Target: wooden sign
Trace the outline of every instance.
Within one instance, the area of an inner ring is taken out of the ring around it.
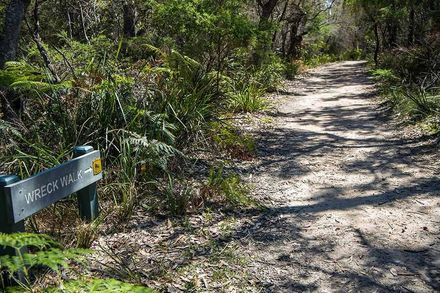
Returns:
[[[96,182],[102,178],[102,164],[99,151],[94,151],[92,147],[84,146],[74,148],[75,158],[63,164],[47,170],[27,179],[19,181],[18,176],[0,176],[0,213],[4,213],[0,217],[0,230],[5,230],[0,232],[7,232],[14,229],[7,229],[19,223],[20,223],[26,218],[73,193],[77,193],[79,202],[80,214],[83,219],[91,221],[97,217],[98,211],[98,206],[96,190]]]
[[[8,185],[4,187],[4,193],[6,197],[6,202],[9,203],[10,211],[9,220],[13,223],[17,223],[46,207],[73,193],[74,193],[96,182],[102,178],[100,158],[100,151],[93,151],[54,168],[50,169],[30,178]],[[94,171],[97,164],[99,164],[98,172]]]

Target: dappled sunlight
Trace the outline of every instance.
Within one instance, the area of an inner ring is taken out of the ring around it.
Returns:
[[[343,288],[356,291],[373,290],[386,291],[404,288],[411,290],[423,288],[427,290],[439,287],[439,265],[434,261],[440,257],[435,237],[440,231],[434,218],[439,212],[440,180],[434,173],[440,169],[434,163],[437,157],[434,149],[429,146],[429,137],[404,137],[391,128],[390,121],[375,102],[375,91],[363,70],[363,63],[347,62],[340,65],[330,65],[315,73],[316,77],[303,82],[305,96],[295,94],[272,116],[277,122],[274,128],[260,131],[258,149],[259,161],[247,170],[252,176],[257,195],[271,194],[268,212],[236,231],[234,238],[264,251],[260,257],[267,270],[273,269],[277,272],[271,281],[262,286],[270,291],[277,287],[287,291],[319,290],[325,288]],[[354,70],[355,74],[344,73],[345,69]],[[330,85],[332,80],[337,86]]]

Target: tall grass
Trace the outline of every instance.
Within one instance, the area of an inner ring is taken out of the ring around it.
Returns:
[[[56,84],[49,78],[36,50],[29,49],[29,56],[22,61],[10,63],[0,73],[0,84],[24,100],[21,122],[13,124],[0,120],[0,132],[4,134],[0,139],[0,171],[17,174],[23,179],[71,158],[71,149],[76,145],[90,144],[101,151],[105,161],[105,179],[101,188],[103,200],[111,202],[117,209],[107,208],[106,212],[114,213],[123,220],[130,216],[138,203],[153,193],[147,190],[158,190],[165,196],[164,207],[177,214],[191,205],[182,203],[190,196],[185,192],[177,192],[173,177],[179,172],[178,163],[168,164],[185,159],[184,150],[206,142],[205,137],[211,134],[211,123],[225,111],[240,112],[255,112],[265,109],[268,104],[263,97],[265,90],[276,87],[282,78],[281,74],[284,69],[279,60],[265,62],[261,68],[248,68],[242,65],[225,69],[223,73],[207,70],[206,66],[174,50],[164,50],[145,44],[145,58],[132,65],[130,59],[121,59],[118,46],[104,37],[98,36],[84,44],[60,35],[60,42],[64,47],[54,50],[48,49],[56,68],[63,72],[61,82]],[[249,148],[249,143],[243,140],[243,149]],[[232,69],[236,70],[226,77]],[[219,140],[228,139],[219,136]]]
[[[387,98],[396,114],[403,118],[403,121],[414,123],[422,123],[427,125],[430,131],[436,132],[440,132],[440,84],[430,83],[428,87],[426,80],[435,80],[435,72],[428,76],[424,72],[425,77],[421,83],[410,81],[409,77],[402,79],[399,73],[392,69],[381,68],[370,71],[372,75],[379,83],[382,94]]]
[[[268,107],[268,101],[263,98],[264,90],[253,84],[251,84],[240,90],[234,90],[229,96],[227,103],[228,108],[235,112],[256,112],[264,110]]]

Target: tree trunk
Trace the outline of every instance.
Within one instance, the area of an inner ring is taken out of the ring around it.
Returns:
[[[396,22],[393,22],[390,26],[389,31],[390,29],[389,36],[389,43],[391,48],[393,48],[397,47],[397,37],[399,29],[398,24],[397,26]]]
[[[380,50],[380,43],[379,28],[379,24],[376,22],[375,21],[374,27],[374,31],[376,44],[374,56],[375,65],[377,66],[378,64],[378,57]]]
[[[302,12],[299,12],[301,13],[297,15],[296,19],[291,22],[291,26],[290,39],[289,47],[287,53],[287,57],[291,59],[297,59],[300,57],[301,53],[301,49],[304,37],[306,34],[303,30],[304,25],[307,20],[306,18],[306,14]]]
[[[266,27],[273,12],[279,0],[270,0],[263,4],[262,1],[259,1],[259,5],[261,8],[261,14],[259,22],[260,28],[264,28]]]
[[[407,44],[408,46],[412,46],[414,44],[415,32],[415,10],[413,6],[410,8],[409,19],[408,35]]]
[[[289,49],[287,54],[290,59],[299,59],[301,54],[301,49],[303,40],[303,36],[301,35],[297,35],[292,32],[291,31],[291,36]]]
[[[15,60],[16,57],[21,28],[21,24],[23,20],[28,6],[31,0],[11,0],[6,8],[4,26],[0,36],[0,69],[2,69],[7,61]],[[4,88],[0,88],[0,95],[1,111],[3,114],[3,119],[10,121],[19,119],[19,111],[21,107],[21,100],[9,90]]]
[[[16,58],[17,49],[20,35],[21,23],[24,18],[27,7],[29,4],[30,0],[11,0],[6,10],[4,28],[2,34],[0,38],[0,68],[3,68],[6,61],[10,61]]]
[[[135,20],[136,16],[136,12],[134,4],[130,1],[125,1],[123,5],[123,29],[124,37],[127,38],[135,37],[136,35],[136,24]]]
[[[268,33],[270,28],[270,19],[275,8],[279,0],[269,0],[264,3],[264,1],[258,0],[257,2],[261,10],[261,13],[259,21],[259,30],[264,33],[259,35],[258,42],[257,46],[254,52],[253,51],[252,61],[254,65],[260,66],[262,61],[267,53],[271,48],[272,43],[271,42],[272,39],[267,39],[270,37]]]
[[[281,44],[281,52],[283,57],[286,57],[287,52],[286,51],[286,46],[288,31],[288,29],[286,29],[282,31]]]

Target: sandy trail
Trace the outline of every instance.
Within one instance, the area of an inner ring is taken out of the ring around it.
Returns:
[[[276,97],[280,106],[271,115],[273,122],[270,127],[257,129],[259,159],[255,162],[242,162],[234,167],[253,183],[256,197],[267,203],[268,209],[239,209],[229,212],[218,209],[208,213],[188,215],[184,225],[165,217],[151,217],[140,204],[129,222],[116,233],[111,230],[100,236],[93,246],[97,252],[93,268],[102,275],[125,279],[130,278],[167,292],[440,292],[440,184],[437,148],[426,138],[402,130],[379,106],[373,83],[369,80],[363,62],[344,62],[319,67],[304,78],[287,84],[285,92]]]
[[[327,292],[432,292],[440,290],[440,180],[438,176],[438,155],[425,139],[404,134],[393,122],[386,119],[375,97],[374,86],[368,78],[363,62],[342,62],[321,67],[299,82],[288,84],[278,111],[273,114],[276,125],[273,129],[261,130],[259,145],[260,162],[248,170],[252,175],[257,195],[272,203],[268,211],[245,229],[247,237],[241,241],[253,261],[248,267],[263,292],[302,292],[306,291]]]

